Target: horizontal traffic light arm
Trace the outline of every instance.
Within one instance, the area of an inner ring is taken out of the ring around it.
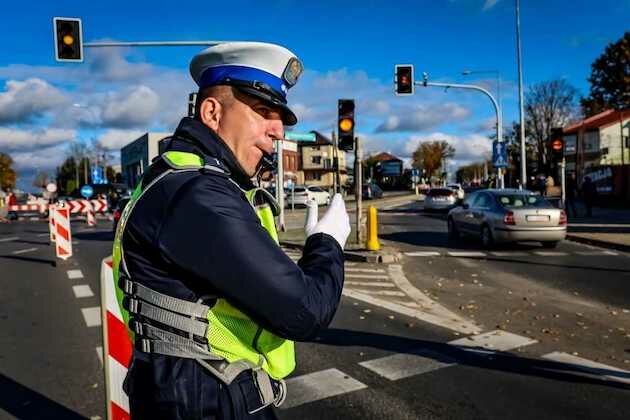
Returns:
[[[84,47],[126,47],[133,46],[140,47],[147,46],[145,47],[158,46],[212,46],[233,41],[222,41],[210,40],[208,41],[142,41],[120,42],[89,42],[83,43]]]

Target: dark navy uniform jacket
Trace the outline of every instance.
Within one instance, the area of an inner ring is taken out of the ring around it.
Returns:
[[[307,239],[302,257],[296,265],[273,240],[263,226],[241,190],[228,178],[213,171],[200,171],[168,175],[151,188],[138,202],[129,219],[123,239],[123,246],[127,267],[133,280],[165,294],[193,301],[206,296],[222,296],[269,330],[282,337],[294,340],[307,340],[331,322],[339,303],[344,277],[342,249],[333,237],[323,233],[312,235]],[[240,418],[237,412],[220,412],[219,401],[231,400],[233,407],[256,404],[246,392],[236,395],[212,377],[196,361],[157,355],[140,355],[136,353],[126,383],[134,418]],[[196,153],[208,160],[215,158],[243,190],[252,189],[253,185],[226,144],[210,129],[194,119],[184,117],[166,149]],[[165,164],[159,161],[152,165],[143,178],[144,187],[165,169]],[[267,418],[263,409],[258,418]]]

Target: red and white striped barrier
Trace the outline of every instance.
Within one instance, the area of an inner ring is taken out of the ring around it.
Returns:
[[[15,205],[9,206],[9,211],[18,212],[36,212],[43,213],[45,212],[48,205],[40,204],[25,204],[21,205]]]
[[[55,237],[56,249],[56,257],[66,260],[72,256],[72,247],[70,223],[70,212],[68,208],[64,206],[57,206],[54,212]]]
[[[48,216],[49,222],[50,242],[54,243],[56,242],[55,237],[55,223],[54,214],[56,206],[52,204],[49,208],[49,218]]]
[[[72,214],[81,213],[87,213],[90,206],[92,207],[94,212],[101,213],[106,212],[108,208],[107,204],[107,200],[103,199],[86,200],[82,199],[78,199],[76,200],[71,200],[66,202]]]
[[[125,325],[120,307],[117,300],[112,267],[112,256],[103,259],[101,266],[101,299],[103,334],[103,359],[105,375],[105,381],[107,408],[107,419],[112,420],[130,420],[129,400],[123,389],[123,383],[132,357],[132,344]]]
[[[96,226],[96,221],[94,212],[92,204],[88,201],[87,210],[87,215],[86,219],[88,227],[89,226]]]

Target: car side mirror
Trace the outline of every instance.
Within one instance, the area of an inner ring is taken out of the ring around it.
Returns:
[[[470,207],[471,206],[467,203],[463,203],[462,206],[463,209],[469,209]]]

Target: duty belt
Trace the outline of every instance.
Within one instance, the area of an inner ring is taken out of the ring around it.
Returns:
[[[262,405],[249,413],[252,414],[272,404],[278,407],[284,402],[286,395],[286,384],[282,379],[275,381],[260,366],[243,359],[230,363],[221,356],[213,353],[206,337],[209,326],[206,316],[211,307],[199,302],[193,302],[180,299],[160,293],[131,280],[120,272],[119,286],[125,293],[123,304],[130,314],[129,327],[136,335],[134,346],[136,352],[147,354],[155,354],[194,359],[218,379],[229,386],[237,376],[246,371],[250,371]],[[145,321],[145,320],[165,325],[174,332]]]

